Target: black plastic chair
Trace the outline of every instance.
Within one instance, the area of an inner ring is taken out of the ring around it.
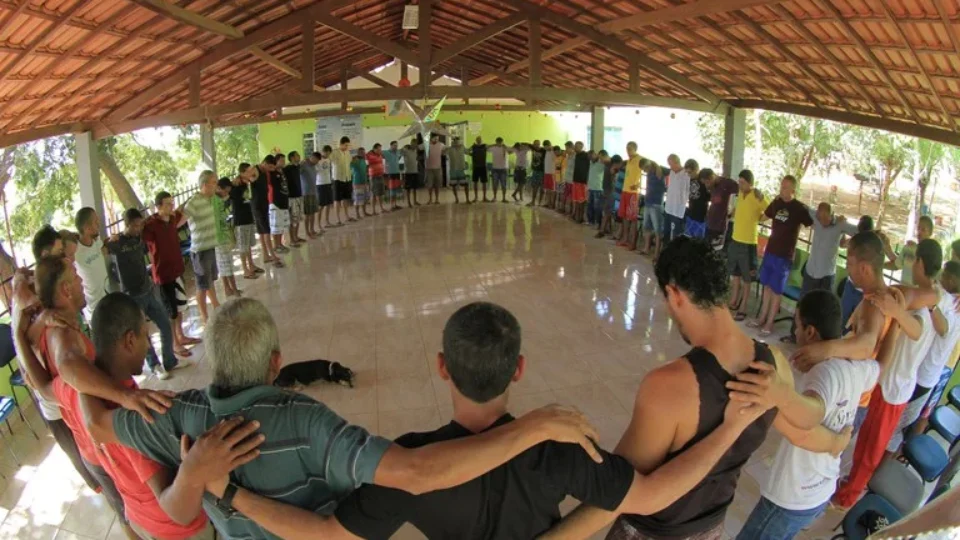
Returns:
[[[9,382],[11,387],[11,397],[16,410],[22,421],[29,429],[36,439],[40,439],[23,413],[16,394],[16,388],[19,387],[23,388],[29,392],[27,388],[21,372],[13,367],[13,361],[17,356],[11,326],[4,323],[0,325],[0,368],[7,367],[10,372]],[[13,433],[12,429],[7,418],[3,418],[11,434]]]

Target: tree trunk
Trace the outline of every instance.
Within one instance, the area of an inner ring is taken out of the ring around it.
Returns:
[[[889,190],[896,179],[900,172],[900,169],[894,170],[885,168],[883,173],[880,197],[880,203],[876,225],[876,229],[880,229],[882,224],[887,200],[889,195]]]
[[[109,152],[100,152],[100,168],[107,177],[114,192],[124,208],[143,208],[143,205],[136,193],[115,162]]]
[[[17,266],[14,257],[9,254],[1,242],[0,244],[0,280],[4,281],[0,295],[0,300],[9,312],[12,308],[10,301],[12,297],[12,283],[7,280],[13,276]],[[6,147],[0,157],[0,197],[5,197],[5,188],[11,177],[10,173],[15,157],[15,147]],[[7,229],[9,232],[9,223],[7,223]],[[8,236],[8,241],[13,241]]]
[[[807,171],[809,167],[812,162],[815,151],[814,145],[811,145],[804,153],[803,157],[802,157],[797,179],[798,182],[804,178]]]

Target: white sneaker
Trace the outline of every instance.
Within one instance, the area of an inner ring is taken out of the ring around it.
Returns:
[[[179,359],[179,361],[177,365],[173,367],[173,370],[175,370],[189,367],[195,364],[194,363],[193,361],[188,359]]]
[[[165,370],[162,366],[158,365],[152,371],[159,380],[167,380],[171,378],[171,374]]]

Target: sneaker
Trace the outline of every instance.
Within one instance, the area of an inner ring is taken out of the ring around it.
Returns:
[[[162,367],[158,365],[153,370],[154,375],[160,380],[167,380],[171,378],[171,374]]]
[[[194,361],[187,359],[180,359],[177,365],[171,369],[176,370],[186,368],[191,366],[194,365]]]

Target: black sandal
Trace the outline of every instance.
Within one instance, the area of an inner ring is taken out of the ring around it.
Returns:
[[[747,314],[742,312],[737,312],[734,316],[734,320],[738,322],[742,322],[743,321],[747,318]]]

